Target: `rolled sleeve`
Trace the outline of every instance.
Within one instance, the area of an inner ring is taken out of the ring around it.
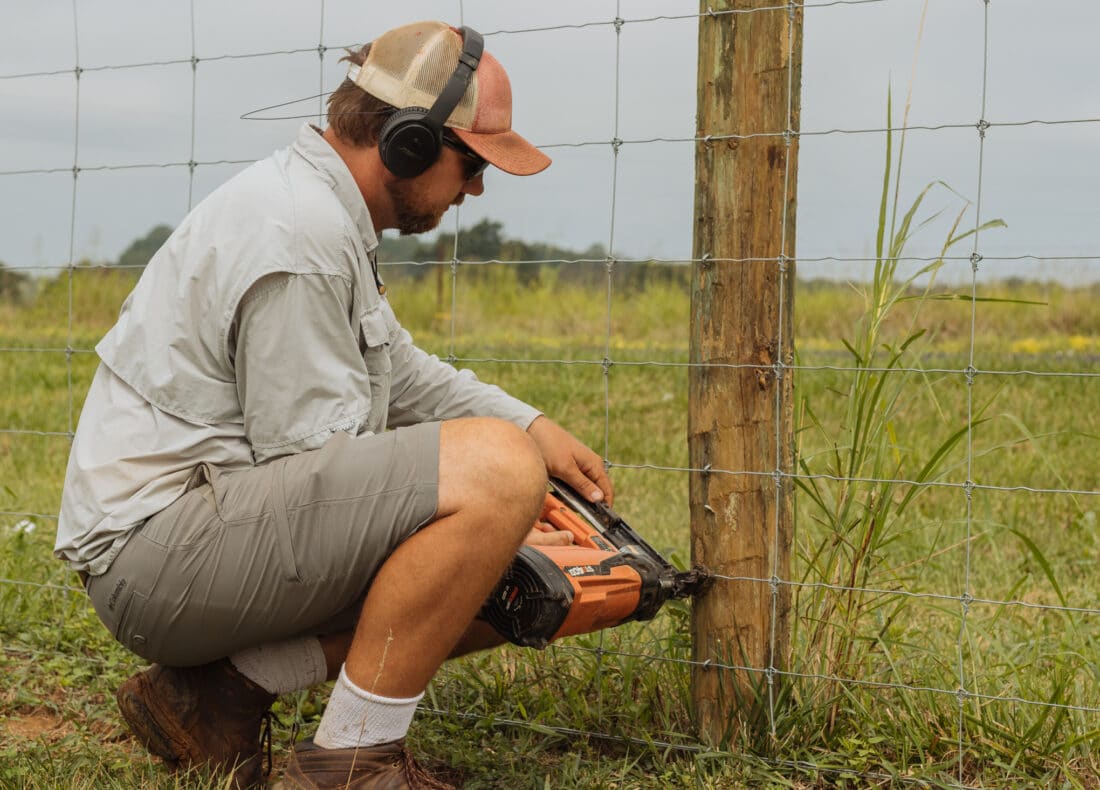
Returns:
[[[319,448],[334,432],[361,433],[368,420],[371,408],[369,376],[359,343],[359,334],[349,319],[349,307],[352,303],[351,282],[334,275],[278,273],[264,278],[253,286],[242,301],[238,314],[234,363],[245,432],[256,464],[284,455]]]

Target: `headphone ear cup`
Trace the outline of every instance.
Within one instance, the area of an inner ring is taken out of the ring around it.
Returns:
[[[422,173],[438,160],[442,143],[440,130],[436,130],[425,120],[428,112],[425,108],[410,107],[397,111],[384,125],[379,136],[379,152],[383,163],[390,172],[401,178],[412,178]]]

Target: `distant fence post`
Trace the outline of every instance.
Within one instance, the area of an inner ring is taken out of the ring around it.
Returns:
[[[789,555],[792,533],[791,471],[793,454],[792,374],[792,321],[798,137],[785,131],[799,129],[802,29],[802,4],[781,5],[773,0],[700,0],[694,262],[692,286],[689,445],[691,468],[690,494],[693,560],[723,576],[693,609],[693,695],[702,739],[718,745],[733,736],[744,721],[757,720],[768,711],[777,678],[768,668],[784,669],[789,654],[790,586],[774,582],[789,579]]]

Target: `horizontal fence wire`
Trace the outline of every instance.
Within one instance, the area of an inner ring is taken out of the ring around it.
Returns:
[[[697,258],[588,258],[556,259],[552,258],[503,260],[499,259],[471,260],[470,259],[379,261],[379,267],[475,267],[494,266],[517,267],[525,265],[589,265],[610,263],[614,266],[650,265],[685,266],[693,264],[736,264],[773,262],[778,265],[788,262],[781,258],[719,258],[708,256]],[[793,259],[789,262],[806,264],[823,263],[848,263],[865,264],[888,263],[973,263],[972,256],[949,256],[925,257],[915,256],[874,258],[829,256],[823,257]],[[1067,263],[1100,261],[1100,255],[1067,255],[1047,256],[1030,254],[1011,256],[984,256],[981,260],[985,262],[1006,262]],[[104,262],[81,261],[73,267],[77,272],[110,270],[137,271],[144,269],[144,264],[123,264]],[[70,270],[68,265],[23,265],[6,266],[5,270],[44,272]]]
[[[983,64],[982,106],[975,119],[931,124],[819,129],[792,129],[698,136],[618,138],[618,74],[615,89],[615,131],[612,139],[568,140],[539,145],[544,149],[607,147],[613,152],[608,258],[470,261],[460,258],[461,234],[456,219],[452,260],[384,262],[384,266],[448,267],[454,284],[464,269],[483,266],[607,264],[607,323],[603,359],[530,359],[456,354],[457,336],[453,301],[449,363],[466,364],[589,366],[602,368],[604,376],[604,457],[607,468],[694,475],[732,475],[775,479],[777,492],[785,482],[864,483],[959,491],[969,500],[977,491],[1087,497],[1100,494],[1097,490],[978,483],[969,468],[965,480],[917,480],[889,477],[845,476],[784,470],[777,449],[776,470],[748,470],[617,462],[610,453],[612,370],[621,367],[744,369],[803,374],[816,372],[939,375],[961,377],[971,392],[974,382],[981,377],[1027,377],[1092,381],[1100,372],[1027,369],[985,369],[975,364],[978,343],[972,320],[968,367],[888,367],[806,364],[693,363],[684,361],[619,360],[612,353],[611,297],[616,267],[653,263],[673,265],[774,263],[782,267],[792,263],[969,263],[972,267],[970,307],[975,315],[979,302],[978,266],[999,262],[1028,261],[1047,264],[1100,261],[1100,255],[981,255],[977,233],[972,254],[935,257],[846,257],[842,256],[743,258],[616,258],[615,214],[618,155],[621,147],[666,144],[702,144],[763,138],[796,139],[822,136],[936,133],[951,130],[976,130],[979,138],[979,163],[985,134],[998,128],[1084,126],[1100,123],[1100,117],[987,119],[985,109],[988,51]],[[1100,614],[1100,608],[978,596],[972,593],[981,573],[971,565],[970,547],[974,520],[968,505],[966,516],[966,571],[960,594],[788,579],[714,574],[715,583],[758,585],[776,590],[841,593],[926,601],[960,610],[958,687],[950,688],[792,670],[776,666],[755,667],[711,660],[702,661],[612,648],[570,644],[552,645],[548,650],[565,655],[595,656],[597,663],[614,656],[684,666],[699,670],[737,672],[766,679],[771,693],[773,679],[827,681],[849,688],[871,688],[911,694],[929,694],[955,700],[959,707],[958,743],[959,761],[954,783],[937,778],[935,786],[978,787],[965,783],[962,756],[968,745],[965,709],[969,703],[1006,703],[1088,715],[1100,714],[1100,707],[969,690],[962,656],[970,612],[979,607],[1025,610],[1042,614],[1085,616]],[[323,2],[321,40],[318,46],[199,57],[196,52],[192,9],[192,57],[116,64],[81,66],[77,32],[75,64],[72,68],[1,74],[0,82],[66,76],[77,80],[73,164],[0,171],[0,177],[71,174],[73,181],[68,264],[53,266],[8,266],[8,271],[65,272],[70,279],[66,347],[0,347],[0,354],[41,354],[65,356],[68,374],[69,430],[44,430],[14,426],[0,427],[0,435],[73,439],[75,394],[72,379],[72,357],[96,353],[92,348],[77,348],[73,334],[72,278],[83,271],[143,267],[77,263],[73,252],[77,206],[76,185],[79,178],[99,172],[181,168],[190,170],[189,204],[195,169],[213,166],[244,166],[253,159],[194,159],[195,85],[192,81],[191,156],[186,160],[129,164],[82,164],[80,156],[80,79],[99,72],[179,66],[195,69],[200,63],[317,54],[323,64],[326,51],[347,48],[324,45]],[[604,740],[634,747],[682,752],[700,759],[751,760],[792,775],[865,780],[929,786],[931,781],[874,770],[857,771],[805,761],[726,753],[710,749],[686,736],[682,742],[595,732],[556,724],[436,708],[424,703],[420,711],[437,717],[490,723],[500,727],[536,728],[566,738]],[[492,30],[485,37],[613,27],[617,46],[624,27],[694,19],[703,22],[723,16],[895,3],[900,0],[833,0],[829,2],[785,3],[757,8],[628,18],[620,17],[570,24]],[[85,591],[79,585],[0,577],[0,585],[20,590],[81,596]],[[58,514],[13,509],[0,511],[0,517],[56,522]],[[2,654],[35,658],[55,655],[29,645],[0,645]],[[80,654],[72,659],[102,665],[106,659]],[[974,458],[973,437],[967,434],[968,467]],[[978,210],[981,217],[982,172],[978,167]],[[988,39],[989,0],[985,1],[985,35]],[[772,727],[778,714],[773,700],[769,710]],[[263,116],[261,120],[319,115],[306,116]],[[616,49],[616,71],[621,59]]]
[[[779,138],[874,135],[890,133],[934,132],[955,129],[994,129],[1000,127],[1014,127],[1100,124],[1100,117],[1057,120],[1045,119],[1030,119],[1007,121],[958,122],[935,125],[911,125],[895,127],[886,126],[862,128],[794,131],[790,130],[764,131],[752,133],[719,133],[696,137],[655,137],[651,138],[596,140],[538,144],[538,148],[545,150],[566,148],[603,147],[619,148],[626,146],[664,143],[705,144],[726,141],[741,141],[759,138]],[[176,168],[192,168],[213,165],[247,165],[255,161],[246,159],[222,159],[218,160],[159,162],[123,164],[105,164],[7,170],[0,170],[0,176],[5,176]],[[289,120],[315,117],[315,112],[308,115],[277,116],[267,117],[258,120]]]

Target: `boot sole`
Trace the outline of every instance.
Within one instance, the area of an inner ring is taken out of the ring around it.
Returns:
[[[182,755],[172,746],[172,741],[157,721],[155,716],[143,699],[144,685],[142,675],[137,675],[124,682],[117,691],[116,698],[119,709],[132,732],[148,750],[174,767],[178,766]]]

